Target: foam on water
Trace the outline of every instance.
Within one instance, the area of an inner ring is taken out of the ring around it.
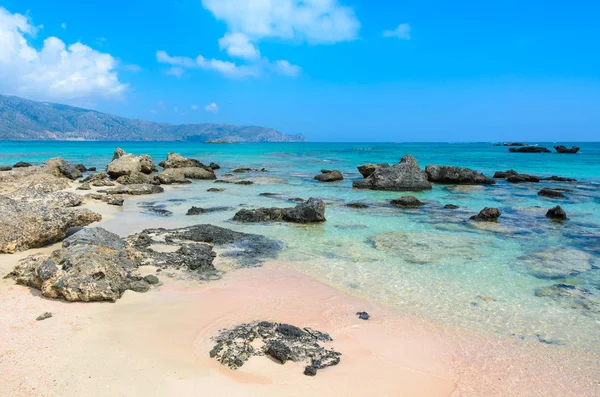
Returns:
[[[150,154],[157,163],[171,151],[221,165],[220,176],[238,167],[266,168],[270,172],[235,175],[256,182],[250,186],[197,181],[190,185],[172,188],[160,195],[127,200],[121,217],[110,221],[125,223],[129,220],[149,225],[170,227],[202,223],[211,223],[250,233],[261,234],[284,241],[286,247],[278,257],[301,271],[347,292],[445,323],[547,343],[554,343],[599,352],[600,316],[600,217],[600,144],[582,142],[578,155],[508,153],[507,148],[483,144],[278,144],[209,145],[195,143],[3,142],[0,148],[0,165],[21,161],[40,162],[57,155],[101,169],[109,161],[116,145],[132,152]],[[496,171],[510,169],[541,176],[559,175],[578,179],[577,183],[545,182],[537,184],[510,184],[502,180],[493,186],[434,186],[433,191],[414,194],[427,204],[416,211],[391,207],[388,201],[408,193],[352,190],[351,180],[361,178],[355,166],[368,162],[396,162],[408,152],[416,157],[423,169],[428,164],[458,165],[473,168],[490,176]],[[328,203],[326,223],[317,225],[263,224],[241,224],[230,221],[239,208],[294,206],[296,198],[321,197]],[[585,299],[555,299],[535,296],[535,290],[559,283],[584,288],[589,292]],[[503,213],[498,224],[473,224],[467,219],[485,206],[499,207]],[[328,184],[311,180],[322,168],[338,169],[344,173],[346,181]],[[570,220],[564,224],[550,222],[545,217],[546,210],[559,204],[567,211]],[[574,191],[566,193],[568,199],[550,199],[536,196],[541,187],[561,187]],[[173,212],[169,218],[139,212],[147,201]],[[193,216],[184,215],[192,205],[200,207],[232,207],[228,210]],[[364,209],[347,208],[345,203],[360,202],[369,205]],[[460,205],[458,210],[443,209],[446,203]],[[206,192],[211,187],[224,188],[223,193]],[[261,197],[266,192],[275,194]]]

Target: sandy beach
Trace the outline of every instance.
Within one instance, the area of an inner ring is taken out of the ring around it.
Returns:
[[[208,282],[182,280],[173,272],[170,277],[161,276],[161,285],[145,294],[128,291],[115,303],[73,303],[41,297],[39,291],[17,285],[10,279],[1,279],[0,285],[0,394],[4,396],[64,396],[69,395],[110,396],[165,395],[256,396],[286,395],[297,396],[330,394],[350,396],[419,396],[428,397],[487,396],[595,396],[599,387],[596,358],[576,353],[565,347],[479,335],[472,331],[453,329],[352,297],[293,270],[284,263],[270,262],[261,267],[229,271],[220,280]],[[211,339],[222,329],[257,320],[284,322],[329,332],[334,340],[330,345],[343,354],[340,364],[323,370],[314,378],[303,376],[302,365],[289,362],[281,365],[265,357],[255,357],[238,370],[228,369],[209,357],[208,353],[214,344]],[[0,274],[7,274],[19,259],[36,252],[50,252],[55,246],[0,257]],[[104,207],[105,222],[109,223],[117,210]],[[372,318],[365,322],[355,316],[356,311],[367,311]],[[54,316],[44,321],[35,321],[36,316],[48,311]],[[155,268],[144,267],[141,273],[153,275]]]

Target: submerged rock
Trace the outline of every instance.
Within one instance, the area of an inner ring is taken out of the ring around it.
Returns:
[[[46,161],[45,164],[46,169],[53,175],[58,177],[63,176],[72,180],[78,179],[83,176],[83,175],[79,168],[75,165],[67,161],[60,157],[55,157],[57,158],[52,158]]]
[[[222,331],[220,335],[214,338],[216,344],[210,352],[210,357],[217,359],[220,363],[234,369],[241,367],[253,356],[269,356],[281,364],[289,361],[306,363],[304,374],[308,376],[315,376],[318,370],[331,366],[337,365],[340,361],[341,353],[323,347],[318,343],[326,343],[332,341],[331,337],[325,333],[308,328],[301,329],[292,325],[262,321],[239,325],[232,329]]]
[[[481,222],[497,222],[497,221],[501,214],[500,210],[496,208],[492,208],[486,207],[480,211],[479,214],[472,216],[470,219],[474,221]]]
[[[116,149],[113,159],[107,166],[106,171],[109,176],[115,179],[124,175],[130,175],[134,173],[139,173],[150,174],[156,170],[154,165],[150,156],[146,155],[142,155],[136,156],[132,154],[127,154],[121,149]]]
[[[539,177],[527,174],[516,174],[518,175],[513,175],[508,177],[506,180],[511,183],[520,183],[529,182],[536,183],[540,182],[541,177],[540,179]]]
[[[541,178],[541,180],[548,181],[567,182],[576,182],[577,180],[573,178],[563,177],[553,175],[553,176]]]
[[[444,207],[444,209],[456,209],[460,208],[459,206],[452,204],[446,204]]]
[[[206,192],[221,192],[225,191],[225,189],[219,188],[210,188],[206,190],[208,191]]]
[[[557,284],[550,286],[537,288],[534,293],[538,297],[549,298],[562,304],[567,307],[578,310],[585,314],[594,313],[600,313],[600,295],[592,293],[590,290],[577,286],[565,284]]]
[[[241,222],[256,222],[283,221],[295,223],[316,223],[325,221],[325,204],[321,199],[311,198],[308,201],[299,203],[295,208],[261,208],[250,210],[242,209],[235,214],[233,220]]]
[[[346,204],[347,207],[357,209],[361,209],[368,208],[368,205],[361,203],[350,203]]]
[[[427,165],[425,171],[427,175],[427,179],[431,182],[443,184],[473,185],[482,184],[488,185],[495,184],[494,180],[474,170],[467,168],[452,166],[447,166]]]
[[[321,170],[321,174],[318,175],[314,177],[315,180],[323,182],[329,182],[340,181],[344,179],[342,173],[337,170]]]
[[[116,194],[121,195],[144,195],[155,194],[164,192],[164,188],[160,186],[149,184],[134,184],[130,185],[120,186],[110,189],[102,190],[97,191],[101,193],[112,195]]]
[[[510,148],[509,151],[515,153],[513,152],[522,153],[550,153],[551,151],[544,147],[534,146],[524,146],[526,147],[514,148]]]
[[[558,145],[560,146],[554,146],[554,147],[558,154],[559,153],[575,154],[581,149],[577,146],[574,146],[570,148],[570,149],[563,145]]]
[[[518,142],[510,142],[506,143],[507,142],[503,143],[503,146],[509,146],[513,147],[518,146],[523,147],[521,146],[526,146],[525,144]]]
[[[526,267],[527,272],[539,278],[563,278],[577,275],[590,270],[598,264],[594,256],[586,252],[572,248],[562,247],[551,247],[541,251],[519,257],[520,264]]]
[[[399,199],[397,199],[391,200],[390,204],[396,207],[403,208],[418,208],[424,204],[423,202],[419,201],[416,197],[412,196],[404,196]]]
[[[68,195],[56,195],[49,199],[26,201],[17,201],[5,196],[0,196],[0,244],[0,253],[12,253],[42,246],[59,241],[65,238],[70,228],[75,227],[86,226],[102,219],[101,215],[87,209],[67,208],[60,207],[61,204],[73,205],[72,197]]]
[[[400,162],[391,167],[377,167],[375,171],[369,176],[362,180],[353,181],[353,187],[361,189],[381,190],[390,191],[415,191],[432,190],[432,185],[427,179],[425,174],[419,167],[415,158],[411,155],[407,155],[402,158]]]
[[[556,207],[549,209],[546,214],[546,217],[552,220],[560,221],[564,221],[568,220],[566,212],[559,206],[556,206]]]
[[[567,196],[565,195],[560,191],[547,188],[543,188],[537,193],[539,197],[540,196],[554,198],[567,198]]]
[[[200,215],[214,212],[230,210],[232,208],[230,207],[220,207],[202,208],[193,206],[187,211],[186,215]]]

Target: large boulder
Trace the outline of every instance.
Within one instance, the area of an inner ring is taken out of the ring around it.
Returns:
[[[204,164],[197,160],[189,158],[184,157],[177,153],[169,152],[166,160],[160,162],[159,165],[165,169],[174,168],[208,168]]]
[[[325,204],[321,199],[311,198],[308,201],[300,203],[295,207],[291,208],[260,208],[251,210],[243,209],[236,213],[233,220],[241,222],[246,222],[251,223],[256,222],[283,221],[295,223],[316,223],[325,221]]]
[[[161,184],[188,184],[192,182],[184,177],[185,176],[181,169],[173,168],[169,168],[159,173],[156,177],[156,181]]]
[[[146,155],[142,155],[136,156],[132,154],[126,154],[122,150],[119,152],[115,151],[112,161],[107,165],[106,172],[110,177],[115,179],[124,175],[129,175],[140,172],[146,174],[150,174],[156,170],[154,165],[150,156]]]
[[[318,175],[314,177],[315,180],[323,182],[329,182],[340,181],[344,179],[343,176],[340,171],[336,170],[321,170],[321,174]]]
[[[87,209],[69,208],[56,208],[41,200],[28,202],[14,200],[8,197],[0,196],[0,241],[0,253],[12,253],[42,246],[59,241],[65,238],[71,227],[82,227],[101,220],[102,216]]]
[[[427,175],[427,179],[431,182],[443,184],[473,185],[484,184],[488,185],[495,184],[494,180],[472,169],[454,166],[447,166],[427,165],[425,171]]]
[[[48,208],[66,208],[77,207],[83,202],[83,198],[81,195],[74,193],[62,191],[49,192],[39,189],[26,188],[17,190],[4,196],[21,203],[37,203]]]
[[[524,146],[526,147],[515,148],[511,148],[510,147],[509,152],[518,153],[550,153],[551,151],[544,147],[534,146]]]
[[[390,168],[389,164],[385,163],[375,164],[371,163],[367,163],[357,167],[358,170],[364,178],[366,178],[372,174],[377,168],[381,167],[385,167]]]
[[[71,184],[67,178],[55,176],[51,174],[43,167],[33,167],[20,168],[16,168],[10,171],[0,173],[0,185],[4,191],[9,191],[23,189],[34,189],[49,192],[61,190],[68,188]]]
[[[52,158],[46,161],[45,164],[46,169],[53,175],[58,177],[63,176],[72,180],[80,178],[84,175],[82,173],[77,166],[67,161],[60,157],[55,157],[57,158]]]
[[[193,179],[198,180],[215,180],[216,176],[213,170],[209,168],[193,167],[182,167],[184,168],[171,169],[167,169],[160,173],[164,175],[168,173],[178,171],[176,172],[182,173],[185,178]]]
[[[481,222],[497,222],[497,221],[501,214],[500,210],[496,208],[492,208],[486,207],[480,211],[477,215],[471,217],[470,219],[474,221]]]
[[[400,162],[391,167],[379,167],[369,176],[362,180],[353,181],[353,187],[361,189],[381,190],[390,191],[420,191],[432,189],[432,185],[427,179],[425,174],[420,168],[415,158],[411,155],[407,155],[402,158]]]
[[[574,146],[570,148],[570,149],[563,145],[558,145],[560,146],[554,146],[555,149],[558,153],[575,154],[581,149],[577,146]]]
[[[157,185],[161,183],[157,177],[152,175],[145,174],[140,172],[135,172],[128,175],[123,175],[116,179],[116,182],[123,185],[144,184],[152,184]]]

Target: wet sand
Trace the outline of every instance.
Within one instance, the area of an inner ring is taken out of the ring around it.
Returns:
[[[5,396],[198,396],[304,396],[308,395],[437,397],[448,396],[597,396],[600,391],[598,358],[564,347],[502,337],[493,338],[468,330],[452,328],[398,312],[348,295],[293,270],[284,263],[270,262],[261,267],[228,271],[220,281],[202,282],[167,277],[165,272],[159,273],[162,284],[145,294],[127,291],[117,303],[71,303],[43,298],[36,290],[14,284],[11,279],[0,279],[0,395]],[[339,365],[322,370],[314,378],[303,375],[303,365],[289,362],[282,366],[265,357],[254,357],[236,371],[221,366],[207,355],[213,345],[211,340],[221,329],[256,320],[283,322],[328,332],[335,341],[330,345],[343,354]],[[133,230],[136,225],[118,223],[121,209],[100,204],[87,204],[89,208],[104,213],[103,225]],[[0,275],[6,275],[21,258],[37,252],[50,252],[55,246],[0,257]],[[356,311],[366,311],[373,317],[367,321],[356,318]],[[53,318],[36,322],[36,317],[46,311],[53,312]],[[154,268],[142,268],[143,273],[154,274]],[[218,258],[214,266],[221,268]]]

